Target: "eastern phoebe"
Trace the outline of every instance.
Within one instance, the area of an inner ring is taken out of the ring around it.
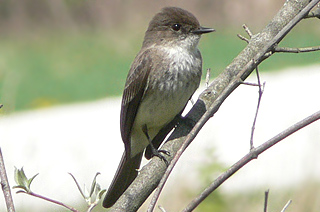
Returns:
[[[214,29],[201,27],[194,15],[187,11],[176,7],[165,7],[158,13],[152,19],[145,34],[144,40],[140,51],[132,64],[128,74],[122,98],[120,122],[121,134],[125,147],[125,151],[122,157],[119,167],[103,202],[103,206],[107,208],[113,205],[137,176],[144,150],[148,147],[148,152],[146,152],[146,157],[150,158],[150,154],[149,149],[155,155],[163,157],[157,150],[165,136],[160,136],[162,139],[154,139],[159,132],[175,119],[176,115],[180,116],[188,101],[198,87],[200,82],[202,71],[202,60],[200,51],[197,47],[201,34],[206,33],[213,32]]]

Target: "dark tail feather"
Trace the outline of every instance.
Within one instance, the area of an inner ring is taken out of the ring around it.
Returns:
[[[140,153],[132,158],[127,159],[125,152],[124,152],[118,168],[114,178],[103,201],[103,207],[108,208],[112,206],[119,198],[129,186],[133,181],[136,177],[138,173],[137,169],[139,169],[143,153],[143,152]]]

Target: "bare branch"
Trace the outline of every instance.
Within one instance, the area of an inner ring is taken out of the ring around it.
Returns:
[[[55,200],[52,199],[41,195],[33,192],[32,191],[30,192],[22,192],[25,193],[31,196],[39,198],[52,203],[56,204],[68,209],[69,210],[73,212],[81,212],[76,209],[70,206],[65,204],[62,202]]]
[[[318,4],[319,9],[318,7],[316,10],[312,11],[306,16],[304,17],[307,18],[319,18],[320,20],[320,8]]]
[[[240,83],[244,85],[255,86],[260,86],[256,83],[248,82],[242,82]]]
[[[15,212],[15,210],[13,201],[10,188],[9,183],[7,176],[4,162],[1,149],[0,147],[0,172],[1,186],[3,191],[6,204],[8,212]],[[1,107],[3,105],[0,105],[0,109]]]
[[[159,208],[162,212],[166,212],[166,211],[162,206],[158,206]]]
[[[274,48],[274,52],[285,53],[302,53],[309,52],[318,51],[320,50],[320,46],[309,47],[299,48],[294,48],[282,47],[278,47],[278,46]]]
[[[268,201],[269,191],[268,189],[266,192],[265,190],[265,195],[264,208],[264,212],[267,212]]]
[[[281,211],[281,212],[285,212],[285,211],[291,203],[292,201],[293,200],[289,200],[282,210]]]
[[[245,37],[240,34],[237,34],[237,35],[239,38],[247,43],[249,43],[250,40],[249,39]]]
[[[210,79],[210,74],[211,70],[212,69],[208,68],[206,74],[206,78],[205,83],[207,89],[209,87]]]
[[[250,39],[247,38],[239,34],[236,35],[239,37],[239,38],[247,43],[249,43],[251,38],[253,37],[253,33],[251,31],[247,26],[248,25],[244,24],[242,26],[246,32],[249,36]]]
[[[256,148],[254,148],[247,154],[237,162],[233,165],[225,172],[218,176],[214,182],[208,187],[197,197],[182,211],[187,212],[194,210],[204,199],[221,185],[225,181],[245,165],[252,160],[257,158],[260,154],[290,135],[308,125],[320,119],[320,110],[310,116],[298,122],[280,133]]]
[[[251,40],[252,36],[253,38],[253,34],[249,28],[246,24],[243,24],[242,26],[249,36]]]
[[[259,89],[258,94],[259,92],[258,101],[258,102],[255,114],[254,120],[252,126],[250,141],[250,150],[254,148],[253,141],[253,137],[255,129],[256,122],[260,105],[261,100],[265,85],[265,81],[262,86],[261,84],[260,77],[258,69],[258,67],[256,67],[256,72],[257,78]]]

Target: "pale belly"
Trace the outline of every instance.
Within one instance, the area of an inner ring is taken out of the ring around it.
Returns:
[[[162,128],[174,119],[174,117],[182,111],[190,98],[198,87],[200,82],[201,74],[201,58],[199,50],[195,49],[191,52],[177,46],[174,48],[165,48],[161,47],[162,55],[163,60],[153,64],[153,72],[149,75],[145,93],[144,94],[133,124],[131,132],[131,155],[134,155],[144,150],[144,149],[149,143],[147,138],[142,129],[146,127],[151,140],[155,137]],[[165,64],[171,62],[169,65]]]
[[[157,90],[153,91],[152,95],[148,95],[143,100],[138,110],[132,130],[131,139],[131,144],[135,144],[131,148],[133,154],[143,151],[143,150],[149,143],[145,135],[142,130],[143,126],[147,127],[149,138],[150,136],[151,141],[163,127],[167,124],[174,119],[175,116],[183,110],[189,99],[194,92],[198,86],[197,80],[192,84],[188,83],[188,86],[181,84],[173,89],[169,89],[164,91]]]

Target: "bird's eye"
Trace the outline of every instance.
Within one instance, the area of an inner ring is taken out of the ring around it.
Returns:
[[[171,28],[175,31],[179,31],[181,27],[181,25],[179,24],[173,24]]]

